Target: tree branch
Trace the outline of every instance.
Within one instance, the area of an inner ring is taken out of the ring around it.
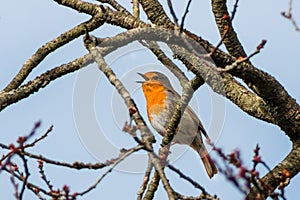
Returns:
[[[285,182],[283,178],[284,174],[284,171],[286,171],[290,174],[285,178],[291,179],[299,173],[300,169],[300,140],[293,142],[293,147],[290,153],[273,169],[264,176],[261,180],[261,182],[269,189],[263,191],[265,198],[269,196],[279,185],[283,184],[287,184],[290,182],[285,183],[286,181]],[[253,187],[248,195],[248,199],[255,199],[255,198],[260,191],[255,187]]]
[[[157,25],[164,27],[174,27],[174,25],[169,18],[165,12],[161,4],[156,0],[139,0],[140,3],[143,8],[151,22]]]
[[[111,167],[96,180],[96,182],[85,190],[81,192],[76,193],[78,197],[79,196],[83,196],[91,191],[91,190],[96,189],[97,186],[106,176],[107,175],[121,162],[126,158],[135,152],[136,152],[144,148],[142,145],[139,145],[137,146],[127,150],[124,152],[122,152],[118,158],[119,159],[116,159]]]
[[[126,13],[127,15],[131,15],[131,13],[129,11],[116,1],[114,0],[96,0],[103,3],[107,3],[117,10],[118,11],[123,12],[121,13]]]
[[[44,60],[46,56],[53,52],[57,49],[63,46],[73,40],[84,34],[87,30],[90,31],[94,30],[103,24],[104,22],[102,15],[102,13],[95,15],[92,19],[86,22],[80,24],[62,34],[53,40],[49,42],[48,42],[41,47],[27,60],[18,73],[13,79],[4,89],[2,92],[6,92],[10,91],[19,87],[28,76],[32,70],[36,67]]]
[[[61,5],[62,5],[66,6],[78,11],[78,12],[87,14],[92,16],[99,15],[103,15],[104,13],[102,9],[103,9],[101,5],[99,7],[97,4],[93,4],[88,2],[86,2],[79,0],[52,0]]]
[[[229,54],[237,58],[240,57],[245,57],[247,56],[241,44],[233,27],[232,22],[232,21],[234,17],[234,11],[230,20],[230,16],[228,12],[227,5],[226,7],[227,0],[212,0],[211,2],[212,6],[212,10],[214,14],[215,20],[219,30],[219,32],[222,38],[222,40],[225,45],[227,50],[228,50]],[[236,2],[235,11],[238,1],[238,0]]]
[[[145,173],[144,177],[143,182],[138,192],[137,193],[137,200],[142,200],[143,195],[145,191],[150,179],[150,175],[153,168],[152,162],[149,159],[148,162],[148,166],[145,172]]]
[[[285,11],[281,12],[281,15],[290,21],[294,27],[296,31],[300,32],[300,28],[297,23],[293,16],[292,15],[292,0],[289,0],[288,7],[287,11]]]
[[[58,78],[63,76],[64,75],[75,71],[86,66],[92,62],[92,56],[88,54],[84,56],[79,58],[78,58],[71,62],[60,66],[50,70],[42,74],[26,84],[16,89],[13,89],[8,92],[1,92],[0,95],[0,111],[7,107],[8,106],[21,100],[27,97],[42,88],[49,84],[51,82]]]

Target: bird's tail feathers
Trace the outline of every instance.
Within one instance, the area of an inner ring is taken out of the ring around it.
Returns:
[[[216,174],[217,174],[218,171],[213,161],[210,157],[205,147],[206,146],[202,146],[202,147],[198,152],[198,153],[201,158],[202,162],[209,177],[210,178],[211,178]]]

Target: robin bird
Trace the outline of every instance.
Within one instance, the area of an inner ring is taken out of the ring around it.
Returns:
[[[147,106],[147,115],[150,122],[152,126],[159,134],[163,136],[164,131],[168,124],[174,112],[176,104],[180,98],[180,96],[173,88],[170,82],[167,77],[163,74],[159,72],[148,72],[144,74],[138,73],[138,74],[143,77],[144,81],[137,81],[138,83],[142,83],[142,88],[144,95],[146,99]],[[208,175],[211,179],[217,172],[217,169],[214,163],[211,159],[203,143],[201,133],[207,138],[209,137],[204,129],[202,124],[197,116],[189,106],[188,106],[182,116],[180,122],[178,126],[178,131],[173,139],[172,143],[187,144],[198,153],[202,161]]]

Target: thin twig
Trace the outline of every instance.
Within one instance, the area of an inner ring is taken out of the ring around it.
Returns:
[[[236,0],[234,6],[233,5],[233,9],[230,19],[230,20],[231,25],[233,21],[237,10],[239,0]]]
[[[196,197],[191,196],[187,196],[177,193],[176,194],[177,199],[184,200],[218,200],[217,196],[211,196],[205,195],[203,194],[204,193],[200,194],[200,196]]]
[[[285,11],[281,12],[281,15],[287,19],[290,20],[290,21],[294,27],[296,31],[300,32],[300,28],[292,15],[292,0],[289,0],[288,7],[287,11]]]
[[[50,159],[45,157],[41,155],[36,155],[25,151],[20,153],[23,154],[28,157],[35,159],[39,161],[40,160],[48,164],[50,164],[63,167],[67,167],[67,168],[80,170],[81,169],[92,169],[94,170],[101,169],[108,166],[113,164],[115,161],[119,159],[119,157],[110,159],[103,163],[98,163],[92,164],[94,163],[73,162],[73,163],[62,162],[55,160]]]
[[[218,71],[223,72],[227,72],[235,68],[240,64],[246,61],[247,61],[254,56],[259,53],[260,53],[261,49],[263,49],[267,41],[268,40],[262,40],[260,44],[257,46],[255,51],[248,56],[244,58],[240,58],[235,61],[235,62],[230,65],[225,66],[225,68],[217,68]]]
[[[9,163],[9,170],[8,170],[11,175],[10,178],[11,184],[13,185],[14,191],[14,195],[17,200],[19,200],[19,193],[18,191],[19,185],[16,183],[14,175],[15,168],[12,163]]]
[[[25,157],[21,155],[19,155],[21,158],[22,159],[24,168],[25,174],[22,175],[24,178],[22,185],[22,186],[21,190],[19,194],[19,198],[20,200],[23,199],[23,195],[25,190],[25,188],[27,184],[28,179],[30,175],[28,165],[28,163]]]
[[[201,190],[203,192],[201,193],[207,194],[207,193],[204,187],[203,187],[191,178],[183,173],[178,169],[173,166],[174,165],[168,164],[167,167],[171,170],[176,173],[181,177],[179,178],[182,178],[190,183],[196,188]]]
[[[40,137],[34,140],[32,143],[28,144],[27,144],[23,147],[25,148],[36,146],[34,145],[41,141],[45,139],[49,134],[50,133],[51,133],[53,129],[53,125],[51,125],[44,134]]]
[[[51,197],[51,196],[54,197],[53,195],[52,195],[48,192],[42,188],[41,188],[38,186],[28,182],[27,181],[26,186],[27,188],[35,194],[38,192],[36,191],[41,192]],[[11,170],[6,168],[5,166],[3,169],[3,171],[4,171],[10,174],[14,177],[21,181],[23,181],[23,176],[20,175]]]
[[[192,0],[189,0],[187,5],[183,16],[181,21],[180,30],[181,34],[183,30],[184,29],[184,25],[185,19],[189,11],[189,8],[191,4]]]
[[[43,168],[44,167],[44,163],[43,165],[44,161],[42,160],[38,160],[38,164],[39,172],[41,175],[41,179],[45,182],[47,186],[50,191],[53,190],[53,186],[50,181],[49,179],[48,181],[48,179]]]
[[[175,12],[173,8],[173,4],[172,4],[171,0],[167,0],[168,6],[170,10],[170,12],[173,18],[175,26],[178,27],[178,19]]]
[[[34,136],[38,128],[39,128],[41,124],[40,120],[39,122],[36,122],[32,130],[28,135],[19,137],[17,140],[18,146],[16,146],[13,144],[8,145],[0,144],[0,147],[4,149],[10,150],[11,151],[7,154],[2,156],[1,160],[0,158],[0,164],[1,162],[2,164],[0,170],[0,174],[3,167],[10,162],[11,157],[19,153],[20,152],[24,151],[25,148],[33,146],[32,144],[37,142],[41,140],[35,141],[34,142],[30,144],[25,144],[30,138]],[[5,160],[7,161],[5,163],[2,163]]]
[[[133,153],[138,151],[144,148],[142,145],[139,145],[137,146],[122,152],[120,156],[119,157],[109,169],[103,174],[101,176],[95,183],[85,190],[81,192],[78,192],[77,195],[82,196],[89,192],[97,187],[97,186],[105,177],[107,175],[122,161]]]

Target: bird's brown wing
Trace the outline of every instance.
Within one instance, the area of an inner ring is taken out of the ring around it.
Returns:
[[[187,112],[192,116],[194,121],[196,121],[198,125],[198,129],[199,133],[201,133],[206,137],[204,138],[209,139],[209,137],[200,120],[196,113],[194,112],[190,106],[187,106],[186,110],[184,111]],[[174,94],[175,98],[173,99],[174,103],[177,103],[178,99],[179,101],[181,97],[173,88],[168,88],[169,92]]]

